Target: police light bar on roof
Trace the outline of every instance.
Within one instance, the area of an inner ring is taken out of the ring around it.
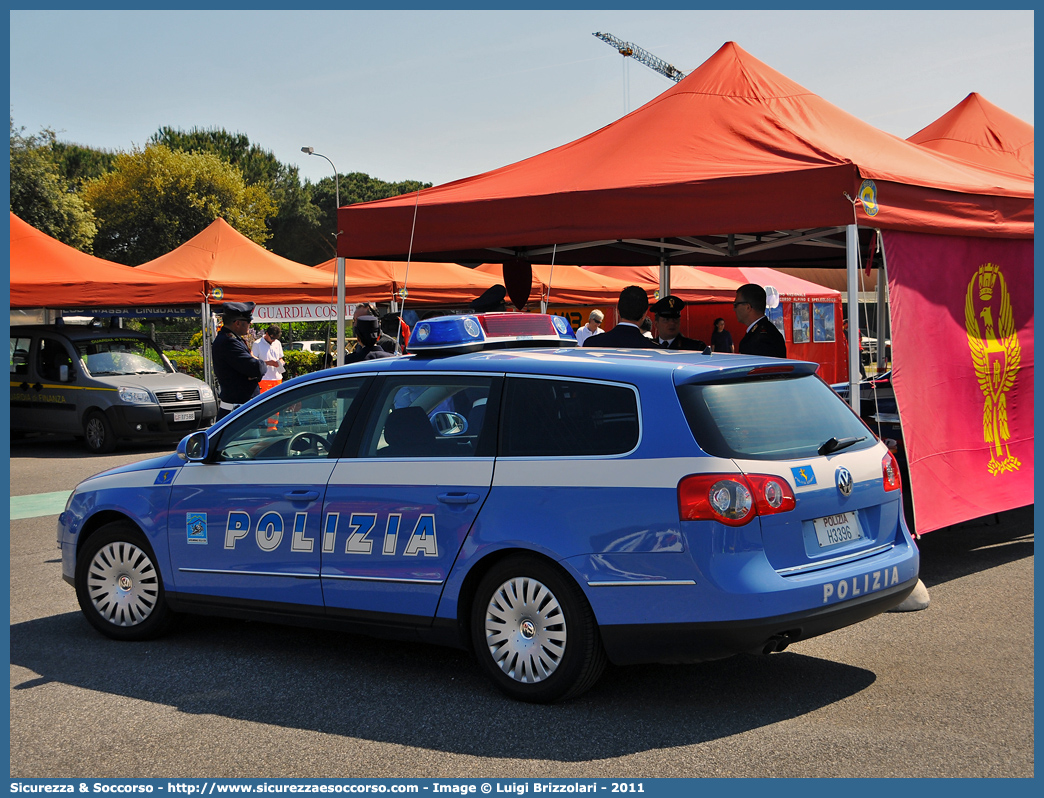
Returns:
[[[448,354],[499,348],[540,347],[576,347],[576,338],[571,326],[563,317],[545,314],[504,312],[470,315],[440,317],[419,322],[411,333],[408,351],[417,354]]]

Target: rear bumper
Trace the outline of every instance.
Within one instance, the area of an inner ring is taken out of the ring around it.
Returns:
[[[897,606],[912,592],[917,583],[917,576],[906,582],[856,599],[822,608],[768,618],[715,622],[647,624],[610,624],[600,626],[602,641],[610,661],[617,665],[649,663],[691,663],[719,659],[746,652],[763,653],[767,650],[780,650],[790,643],[824,634],[865,620]]]

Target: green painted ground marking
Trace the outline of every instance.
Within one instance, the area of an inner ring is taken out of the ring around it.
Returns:
[[[10,497],[10,520],[24,519],[59,514],[64,511],[66,503],[71,491],[60,491],[56,492]]]

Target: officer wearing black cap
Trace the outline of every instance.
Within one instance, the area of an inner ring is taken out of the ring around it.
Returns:
[[[255,303],[227,302],[221,310],[222,325],[212,345],[214,369],[219,385],[219,406],[217,416],[218,421],[259,393],[259,384],[267,369],[266,363],[253,356],[243,338],[248,333]]]
[[[651,309],[655,317],[657,330],[657,342],[661,348],[676,350],[694,350],[703,351],[706,345],[703,341],[686,337],[680,333],[680,317],[686,303],[675,295],[667,295],[652,305]]]
[[[361,345],[346,357],[345,364],[387,357],[394,357],[393,353],[386,351],[379,345],[382,334],[378,318],[371,315],[361,315],[354,320],[354,329],[356,337]]]

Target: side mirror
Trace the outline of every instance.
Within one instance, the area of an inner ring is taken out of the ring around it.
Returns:
[[[201,462],[205,460],[209,452],[209,438],[205,431],[200,430],[187,436],[180,441],[177,450],[177,454],[180,459],[189,462]]]
[[[445,437],[461,435],[467,431],[468,427],[467,420],[460,413],[444,411],[438,413],[433,417],[432,422],[439,435]]]

